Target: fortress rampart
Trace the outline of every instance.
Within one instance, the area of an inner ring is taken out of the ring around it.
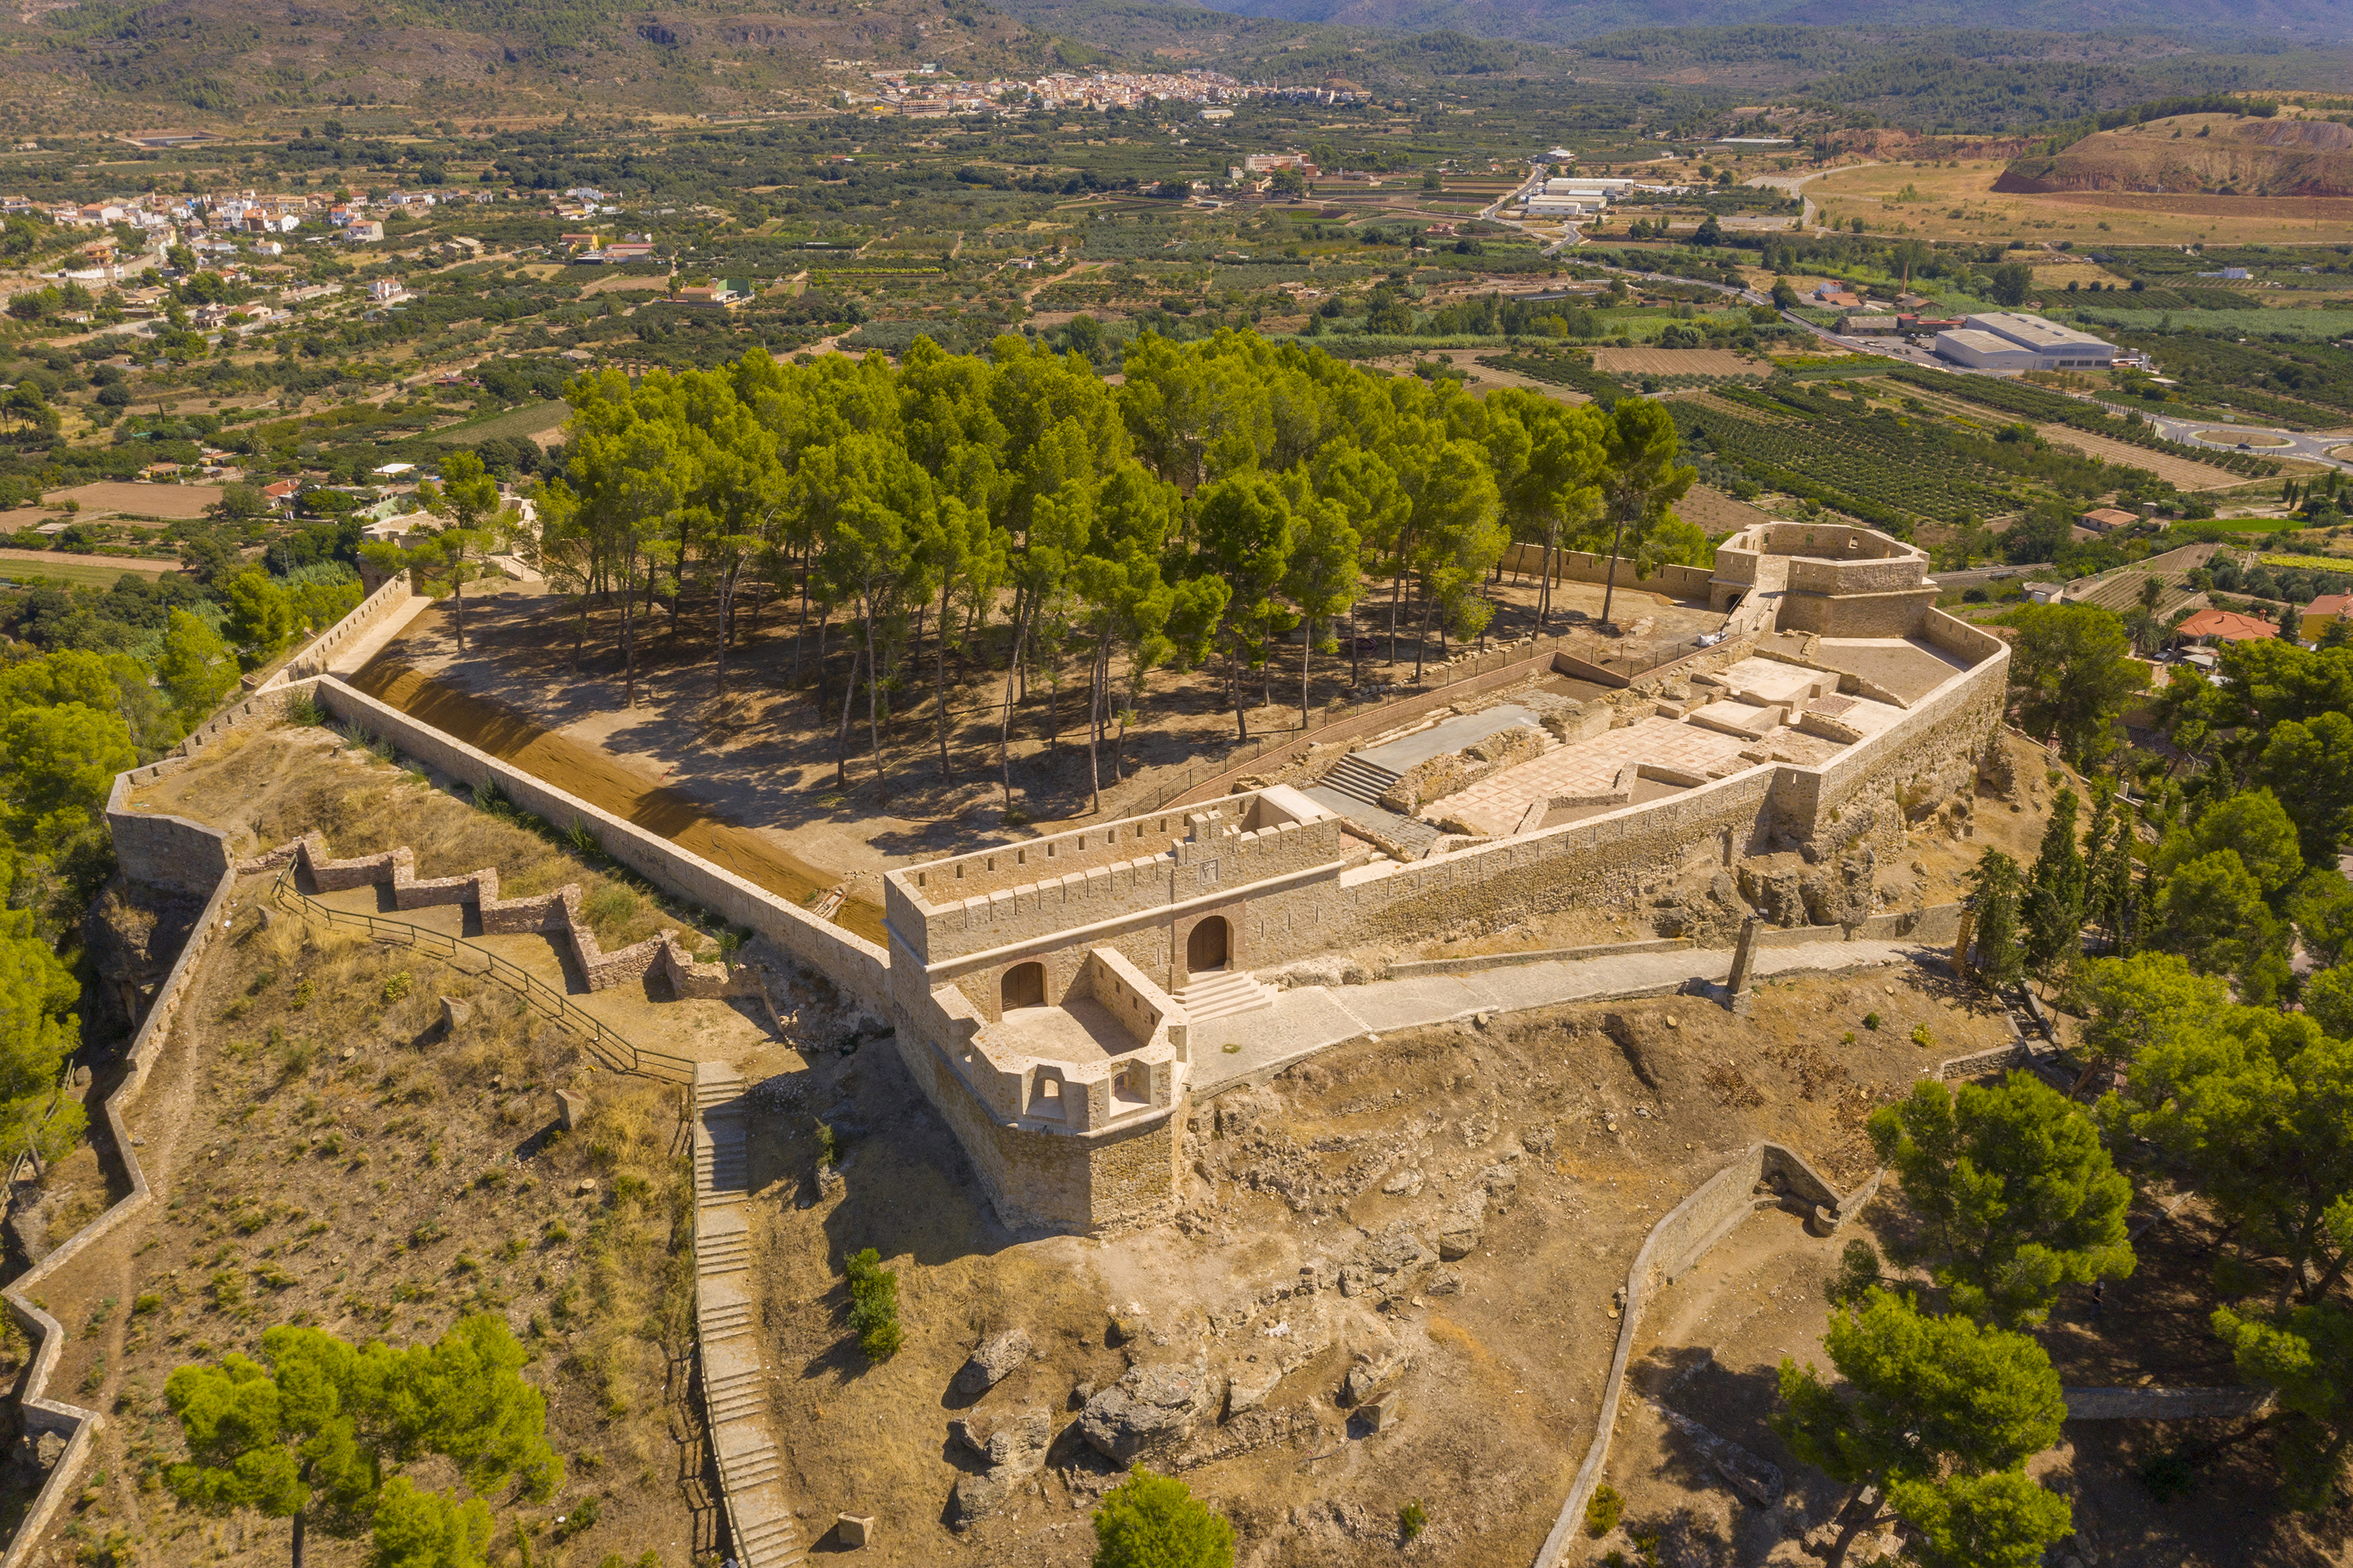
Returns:
[[[301,696],[470,787],[493,782],[523,810],[592,832],[607,853],[658,885],[765,938],[888,1022],[913,1080],[955,1131],[1001,1218],[1015,1226],[1080,1231],[1140,1218],[1174,1201],[1195,1028],[1186,998],[1261,969],[1366,944],[1409,941],[1467,918],[1514,918],[1580,905],[1631,905],[1661,882],[1695,865],[1789,849],[1818,859],[1900,830],[1906,801],[1965,788],[2002,710],[2009,653],[2001,641],[1934,609],[1922,552],[1864,528],[1777,523],[1745,530],[1720,548],[1713,572],[1672,567],[1652,584],[1728,605],[1753,597],[1756,630],[1902,640],[1943,657],[1952,672],[1910,701],[1808,653],[1765,655],[1831,672],[1841,698],[1821,696],[1831,679],[1749,705],[1765,737],[1704,771],[1630,763],[1625,779],[1665,781],[1663,794],[1606,791],[1516,816],[1520,828],[1413,861],[1377,853],[1335,811],[1283,786],[902,867],[883,878],[887,948],[869,942],[651,832],[600,810],[323,673],[270,682],[191,737],[190,751],[240,725],[271,722]],[[211,892],[229,867],[219,837],[195,824],[117,809],[109,814],[126,875],[193,892]],[[482,903],[486,923],[500,900],[478,874],[448,895]],[[570,913],[534,900],[514,918],[570,927]],[[1607,559],[1555,556],[1560,576],[1606,573]],[[353,615],[375,624],[400,596],[380,590]],[[1610,724],[1657,723],[1642,701],[1620,704]],[[1568,744],[1607,741],[1616,731],[1586,716]],[[433,890],[388,864],[369,871],[424,897]],[[322,650],[348,644],[358,625],[322,636]],[[1693,658],[1694,672],[1724,663],[1713,649]]]

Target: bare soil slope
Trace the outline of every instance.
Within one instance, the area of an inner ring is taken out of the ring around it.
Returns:
[[[2224,194],[2267,196],[2353,196],[2353,128],[2331,121],[2243,118],[2226,114],[2185,115],[2089,135],[2053,156],[2040,155],[2014,160],[1992,187],[2005,193],[2101,192]]]
[[[1360,1042],[1194,1110],[1185,1140],[1186,1197],[1175,1222],[1099,1239],[1019,1240],[993,1224],[950,1138],[886,1050],[832,1057],[770,1092],[778,1112],[754,1131],[754,1183],[768,1198],[754,1257],[781,1372],[771,1406],[795,1503],[818,1520],[847,1509],[890,1521],[868,1554],[893,1563],[1082,1564],[1092,1552],[1085,1511],[1123,1470],[1084,1440],[1081,1407],[1135,1369],[1201,1379],[1208,1403],[1182,1434],[1148,1453],[1235,1520],[1242,1565],[1326,1568],[1396,1561],[1398,1506],[1420,1499],[1431,1521],[1408,1557],[1461,1565],[1525,1564],[1546,1532],[1588,1443],[1617,1329],[1611,1299],[1648,1228],[1735,1150],[1767,1137],[1798,1148],[1848,1186],[1869,1173],[1863,1120],[1936,1059],[2008,1038],[2006,1024],[1908,969],[1766,987],[1748,1019],[1691,998],[1558,1009]],[[871,1245],[901,1277],[905,1349],[871,1367],[844,1327],[843,1256]],[[951,1426],[968,1419],[982,1432],[1028,1416],[1046,1422],[1043,1459],[954,1531],[955,1489],[986,1464]],[[1035,1353],[984,1395],[957,1393],[951,1381],[984,1336],[1012,1328],[1028,1333]],[[1376,1435],[1341,1393],[1353,1370],[1403,1399],[1403,1422]],[[843,1184],[821,1188],[813,1178],[818,1119],[848,1144]],[[1484,1192],[1485,1223],[1447,1239],[1450,1223]]]

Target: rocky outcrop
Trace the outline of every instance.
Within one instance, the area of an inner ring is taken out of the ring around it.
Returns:
[[[1179,1442],[1215,1410],[1224,1389],[1201,1362],[1131,1368],[1118,1383],[1091,1397],[1077,1421],[1082,1438],[1102,1456],[1122,1465]]]
[[[1034,1349],[1029,1334],[1016,1328],[985,1338],[953,1381],[956,1393],[975,1396],[986,1393],[1029,1358]]]
[[[1999,192],[2038,194],[2068,191],[2104,191],[2172,194],[2201,193],[2274,196],[2341,196],[2353,194],[2353,127],[2328,121],[2293,119],[2261,120],[2211,115],[2179,117],[2169,131],[2155,125],[2128,127],[2086,136],[2057,154],[2025,156],[2010,163],[1992,187]]]
[[[949,1524],[958,1531],[1003,1506],[1024,1482],[1042,1470],[1053,1436],[1050,1419],[1043,1410],[1032,1410],[995,1421],[986,1418],[964,1418],[951,1423],[951,1432],[963,1446],[987,1462],[987,1469],[959,1477],[949,1506]]]

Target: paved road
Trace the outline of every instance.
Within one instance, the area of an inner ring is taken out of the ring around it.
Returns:
[[[2353,455],[2353,438],[2341,431],[2335,434],[2317,434],[2246,426],[2221,427],[2213,419],[2186,420],[2143,411],[2142,416],[2165,437],[2189,445],[2220,450],[2245,450],[2256,456],[2293,457],[2353,471],[2353,456],[2343,458],[2330,456],[2330,449],[2340,449]],[[2209,440],[2199,432],[2228,428],[2232,434],[2228,440]],[[2104,402],[2100,406],[2120,416],[2127,410]]]
[[[1337,988],[1310,987],[1281,991],[1272,1008],[1216,1020],[1194,1027],[1189,1044],[1194,1074],[1188,1091],[1199,1097],[1256,1075],[1270,1074],[1347,1041],[1474,1017],[1583,1001],[1673,994],[1695,980],[1720,985],[1729,973],[1732,950],[1691,948],[1502,968],[1462,976],[1426,976]],[[1818,942],[1757,951],[1754,974],[1759,979],[1803,971],[1841,973],[1907,961],[1925,950],[1911,942]],[[1693,1007],[1717,1005],[1694,995]]]

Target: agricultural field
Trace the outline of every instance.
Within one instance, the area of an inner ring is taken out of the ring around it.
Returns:
[[[1650,347],[1620,348],[1612,346],[1595,349],[1592,362],[1597,370],[1612,375],[1670,376],[1763,377],[1770,374],[1772,366],[1728,349],[1682,349]]]
[[[2029,494],[2054,493],[2072,501],[2084,501],[2123,484],[2132,475],[2092,460],[1986,439],[1948,421],[1905,413],[1826,390],[1751,390],[1735,387],[1672,401],[1678,427],[1686,442],[1766,487],[1812,501],[1908,537],[1924,523],[1962,526],[2016,513]]]
[[[1934,240],[2006,242],[2013,238],[2073,239],[2079,245],[2189,245],[2219,238],[2236,244],[2333,245],[2353,226],[2353,199],[2142,195],[2122,192],[2004,193],[1993,188],[2010,162],[2005,157],[1948,161],[1940,167],[1901,162],[1840,168],[1808,182],[1803,190],[1825,222],[1862,218],[1873,232],[1905,233]]]

